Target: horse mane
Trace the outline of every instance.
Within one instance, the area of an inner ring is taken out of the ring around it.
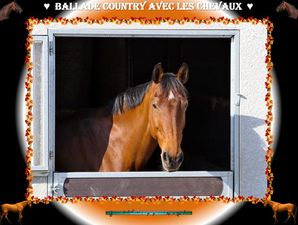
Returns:
[[[134,108],[141,104],[143,101],[144,97],[148,90],[148,87],[151,85],[152,81],[141,84],[134,87],[129,88],[125,91],[116,96],[116,97],[113,102],[112,109],[112,115],[121,114],[125,112],[125,110],[129,110]],[[162,78],[160,82],[163,91],[166,97],[169,93],[171,90],[174,94],[178,93],[182,94],[186,99],[188,95],[188,93],[186,89],[182,83],[177,79],[175,74],[169,73],[165,73]]]
[[[113,115],[117,114],[121,114],[124,113],[124,108],[129,110],[134,108],[141,104],[147,91],[149,86],[150,86],[151,82],[146,82],[146,83],[138,85],[134,87],[129,88],[125,91],[119,94],[118,94],[114,100],[112,108],[112,113]]]

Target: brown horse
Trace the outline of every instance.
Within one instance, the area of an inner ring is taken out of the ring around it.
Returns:
[[[158,143],[161,149],[161,158],[162,166],[165,171],[175,171],[179,169],[184,157],[180,146],[182,139],[182,134],[185,124],[185,112],[188,104],[187,95],[187,91],[184,86],[188,78],[188,68],[187,64],[183,63],[177,74],[169,73],[164,73],[161,63],[157,63],[153,70],[152,81],[129,89],[117,96],[108,107],[91,110],[86,110],[72,113],[71,115],[60,119],[57,116],[56,131],[56,171],[138,171],[144,166],[152,154]]]
[[[0,225],[4,217],[10,224],[11,222],[8,217],[8,213],[10,212],[14,213],[18,213],[19,219],[18,217],[18,222],[21,223],[22,217],[23,219],[22,213],[25,207],[28,205],[31,207],[31,202],[29,201],[24,201],[14,204],[2,204],[0,208],[1,208],[1,212],[2,212],[0,221]]]
[[[273,212],[274,223],[276,223],[278,222],[277,217],[277,213],[280,212],[287,212],[288,216],[286,222],[292,217],[294,221],[294,224],[296,224],[296,219],[295,219],[297,212],[297,206],[291,203],[282,204],[274,201],[270,201],[268,200],[264,202],[264,206],[270,205],[269,206],[272,208]]]
[[[0,9],[0,21],[7,19],[11,18],[10,17],[11,12],[13,11],[20,14],[21,12],[22,14],[23,9],[15,2],[11,2]]]
[[[279,13],[284,11],[285,10],[287,11],[288,15],[288,17],[295,19],[298,19],[298,9],[293,5],[287,2],[283,1],[276,9],[277,12]]]

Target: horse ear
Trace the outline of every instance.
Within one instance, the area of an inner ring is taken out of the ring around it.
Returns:
[[[152,74],[152,79],[155,83],[159,83],[160,82],[162,78],[164,73],[163,72],[162,64],[161,63],[157,63],[154,67]]]
[[[177,74],[177,78],[184,84],[188,81],[189,73],[189,68],[187,64],[186,63],[182,63],[182,64]]]

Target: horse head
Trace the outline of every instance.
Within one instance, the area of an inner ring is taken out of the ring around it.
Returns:
[[[32,205],[32,201],[28,200],[27,199],[27,204],[31,209]]]
[[[152,77],[152,91],[149,108],[149,117],[150,131],[153,138],[156,139],[161,149],[161,158],[163,169],[166,171],[175,171],[179,169],[184,158],[183,152],[180,146],[182,141],[183,131],[185,124],[185,113],[188,105],[187,92],[184,86],[188,79],[188,64],[183,63],[177,74],[169,73],[168,72],[164,73],[161,63],[159,63],[154,66]]]

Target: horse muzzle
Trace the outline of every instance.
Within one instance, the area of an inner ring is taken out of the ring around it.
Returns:
[[[184,155],[182,151],[175,157],[173,157],[165,151],[162,151],[161,155],[162,165],[164,170],[169,172],[173,172],[178,170],[180,167],[183,161],[184,157]]]

